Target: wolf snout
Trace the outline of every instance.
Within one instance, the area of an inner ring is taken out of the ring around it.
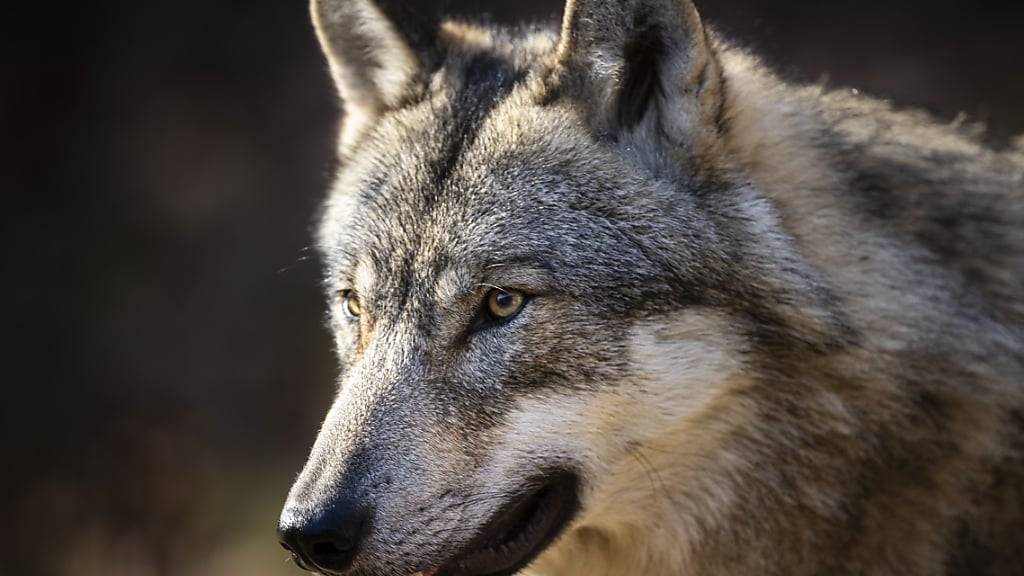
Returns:
[[[286,508],[281,517],[278,529],[278,535],[281,545],[292,554],[296,562],[304,569],[333,573],[342,572],[350,566],[359,548],[368,531],[370,511],[357,503],[343,499],[313,512],[294,508]]]

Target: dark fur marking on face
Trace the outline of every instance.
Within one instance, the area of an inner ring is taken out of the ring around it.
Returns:
[[[517,82],[523,78],[522,73],[515,70],[511,63],[491,53],[482,52],[471,57],[463,66],[459,72],[463,89],[452,99],[451,106],[450,128],[446,133],[443,153],[440,160],[433,166],[431,182],[435,190],[441,190],[458,164],[464,150],[472,146],[481,126],[489,115],[512,91]]]
[[[421,208],[421,216],[427,215],[441,192],[445,190],[465,151],[471,149],[476,140],[480,129],[488,117],[512,92],[515,87],[524,77],[523,72],[514,68],[512,63],[492,53],[482,52],[471,56],[457,71],[462,89],[452,97],[449,107],[451,114],[443,135],[442,152],[439,158],[430,168],[430,189],[421,191],[424,202]],[[437,321],[433,314],[424,314],[418,323],[421,330],[428,330]],[[449,264],[445,257],[433,261],[431,271],[435,277]],[[411,270],[412,263],[410,254],[405,268]]]
[[[359,191],[361,210],[352,227],[357,231],[344,243],[360,245],[360,258],[371,264],[375,271],[390,279],[389,309],[400,312],[417,290],[414,270],[423,239],[414,234],[418,223],[428,220],[441,197],[449,192],[451,176],[457,169],[466,150],[472,148],[480,128],[494,109],[500,105],[524,76],[512,63],[493,53],[479,52],[449,63],[447,89],[435,94],[433,99],[419,104],[436,121],[428,139],[403,143],[424,156],[415,171],[385,158],[369,176]],[[425,329],[436,321],[432,310],[424,310],[417,320],[420,328]],[[446,265],[442,259],[431,263],[435,275]],[[356,262],[346,261],[348,268],[352,268]],[[390,219],[379,218],[385,214],[391,215]]]

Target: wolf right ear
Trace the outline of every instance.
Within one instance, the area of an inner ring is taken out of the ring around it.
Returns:
[[[318,38],[328,61],[331,73],[343,102],[345,116],[341,137],[343,147],[354,140],[382,112],[399,106],[424,83],[426,77],[440,61],[440,51],[437,45],[437,22],[426,19],[409,8],[410,3],[402,0],[311,0],[311,14]]]
[[[692,0],[568,0],[557,58],[569,82],[569,90],[588,111],[589,118],[596,132],[617,137],[628,134],[641,138],[667,138],[673,143],[693,150],[714,139],[720,130],[724,101],[722,69],[714,47]]]

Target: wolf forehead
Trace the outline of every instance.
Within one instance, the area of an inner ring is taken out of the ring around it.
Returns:
[[[471,56],[459,55],[441,69],[432,91],[418,101],[382,115],[344,158],[321,224],[320,243],[332,284],[349,280],[360,267],[369,267],[376,277],[400,278],[404,281],[432,280],[454,265],[480,273],[495,264],[541,261],[560,290],[626,285],[624,273],[636,280],[657,275],[659,264],[645,256],[645,245],[660,233],[658,223],[666,213],[686,213],[694,230],[706,225],[675,191],[644,175],[643,167],[630,164],[587,132],[574,109],[544,99],[536,80],[543,71],[538,61],[525,64],[500,53],[482,51]]]

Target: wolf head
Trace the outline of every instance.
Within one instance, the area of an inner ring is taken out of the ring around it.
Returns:
[[[332,329],[340,362],[339,391],[281,517],[281,540],[303,567],[331,574],[400,575],[418,572],[471,576],[512,574],[533,561],[555,562],[560,551],[608,536],[650,530],[664,501],[660,481],[685,482],[671,497],[685,499],[686,490],[727,499],[707,467],[724,465],[715,448],[749,406],[721,399],[743,394],[747,353],[759,342],[778,341],[799,328],[794,347],[818,345],[813,281],[777,231],[776,218],[729,156],[730,98],[715,44],[689,0],[571,0],[560,32],[544,29],[492,29],[422,19],[374,0],[313,0],[312,14],[345,110],[339,145],[340,167],[320,228]]]

